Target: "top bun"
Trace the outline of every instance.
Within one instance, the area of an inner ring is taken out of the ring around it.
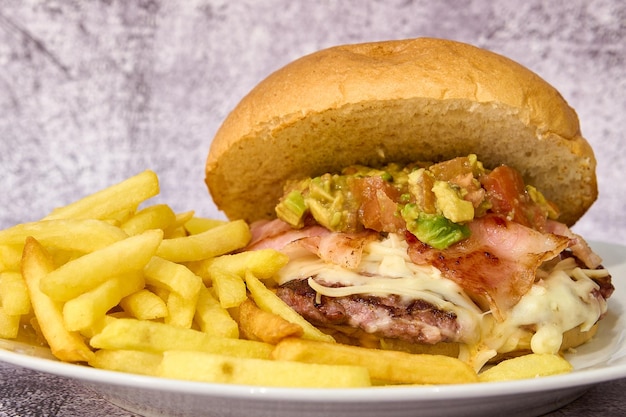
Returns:
[[[440,161],[475,153],[488,169],[505,163],[519,170],[527,183],[535,186],[561,209],[560,221],[572,226],[597,198],[596,161],[591,147],[581,135],[577,114],[554,88],[530,70],[502,56],[467,44],[442,39],[420,38],[416,39],[337,46],[302,57],[273,73],[254,88],[227,117],[214,138],[206,164],[206,182],[217,206],[231,219],[255,220],[275,217],[274,208],[283,192],[285,181],[337,171],[351,164],[377,166],[391,162]]]

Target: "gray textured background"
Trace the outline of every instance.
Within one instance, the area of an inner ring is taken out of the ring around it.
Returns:
[[[442,37],[464,41],[502,53],[529,67],[560,90],[580,116],[583,133],[595,148],[599,164],[600,199],[574,229],[589,239],[623,243],[626,234],[625,183],[626,81],[626,2],[621,0],[507,1],[472,0],[304,1],[282,0],[209,1],[119,0],[84,1],[0,0],[0,162],[3,172],[0,178],[0,228],[42,217],[53,209],[150,167],[159,174],[162,186],[161,199],[180,211],[194,209],[201,215],[218,216],[203,183],[204,162],[211,139],[223,118],[247,91],[272,71],[302,55],[334,44],[424,36]],[[0,364],[0,416],[52,415],[126,415],[70,381]],[[615,415],[626,410],[622,398],[626,379],[594,388],[587,396],[553,415]]]
[[[465,0],[432,1],[416,0],[303,2],[286,0],[206,1],[83,1],[1,0],[0,11],[0,163],[4,171],[0,181],[0,227],[39,218],[58,206],[150,167],[159,174],[162,185],[161,199],[180,211],[194,209],[201,215],[219,216],[203,184],[203,169],[208,146],[221,121],[247,91],[272,71],[302,55],[334,44],[422,36],[444,37],[464,41],[502,53],[522,63],[556,86],[579,114],[583,133],[595,148],[599,164],[600,198],[575,229],[589,239],[622,243],[626,230],[626,213],[623,202],[626,191],[625,169],[626,2],[617,0],[511,1]]]

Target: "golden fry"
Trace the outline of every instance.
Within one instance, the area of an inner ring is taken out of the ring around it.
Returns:
[[[203,286],[200,291],[195,313],[195,321],[202,332],[214,336],[230,338],[239,338],[239,333],[238,324],[231,316],[228,311],[221,306],[219,301],[212,293],[209,289]]]
[[[201,351],[239,357],[269,358],[273,346],[266,343],[237,339],[214,337],[200,331],[178,327],[162,323],[129,319],[117,319],[108,324],[102,331],[91,339],[90,343],[93,348],[115,350],[136,350],[155,353],[160,353],[171,350],[186,350]]]
[[[136,235],[152,229],[158,229],[165,230],[172,226],[176,220],[176,216],[173,210],[166,204],[158,204],[144,208],[136,213],[120,225],[120,229],[127,233],[129,235]]]
[[[246,272],[249,271],[256,277],[263,280],[272,278],[278,271],[288,263],[289,257],[281,252],[271,249],[262,249],[253,251],[246,251],[234,254],[220,256],[192,264],[190,267],[194,272],[202,277],[206,282],[210,282],[211,271],[216,270],[226,271],[232,274],[244,277]]]
[[[20,271],[20,267],[21,259],[22,255],[23,245],[10,245],[0,244],[0,271]]]
[[[124,311],[131,315],[131,316],[141,320],[152,320],[166,317],[168,314],[167,306],[163,299],[147,289],[143,289],[124,298],[119,302]]]
[[[11,339],[17,338],[19,330],[21,316],[19,315],[8,314],[4,308],[0,306],[0,338]]]
[[[239,324],[241,329],[242,335],[251,340],[257,340],[272,344],[276,344],[287,337],[300,337],[303,333],[302,327],[297,324],[292,323],[275,314],[264,311],[257,307],[252,300],[248,299],[239,306]]]
[[[89,365],[98,368],[137,374],[153,376],[158,376],[160,372],[160,367],[162,358],[161,354],[152,353],[140,351],[122,350],[99,350],[95,352],[94,357],[89,361]]]
[[[185,299],[195,299],[202,286],[202,279],[196,275],[183,265],[179,264],[154,256],[144,268],[144,272],[146,279],[146,284],[156,287],[162,288],[172,292],[175,292]]]
[[[168,314],[165,318],[164,323],[184,328],[191,328],[197,305],[198,294],[197,292],[193,298],[185,298],[175,292],[170,292],[168,295],[167,302]]]
[[[313,387],[318,388],[363,387],[372,385],[367,370],[363,367],[309,364],[296,362],[276,361],[246,358],[235,358],[201,352],[185,351],[168,351],[163,354],[162,369],[161,376],[179,379],[220,383],[288,387]]]
[[[90,291],[84,293],[77,297],[66,302],[63,307],[63,316],[66,329],[70,331],[83,331],[97,324],[99,320],[103,319],[107,312],[120,303],[121,299],[144,288],[144,279],[141,272],[132,272],[117,277],[111,278]]]
[[[31,305],[27,287],[23,277],[20,272],[5,272],[0,274],[0,304],[7,315],[24,315],[29,313],[31,309]]]
[[[24,254],[22,262],[22,273],[28,288],[32,305],[39,327],[49,346],[54,356],[64,361],[71,362],[86,362],[93,358],[93,353],[83,340],[78,333],[69,331],[65,328],[60,303],[54,301],[40,290],[40,281],[54,269],[52,262],[42,246],[33,238],[27,238],[24,249]]]
[[[525,379],[548,376],[571,372],[573,368],[571,364],[565,359],[559,355],[545,354],[535,354],[533,353],[505,360],[482,372],[478,376],[480,382],[490,382]]]
[[[31,236],[37,239],[42,245],[64,250],[87,253],[104,247],[128,237],[125,232],[105,221],[92,219],[62,219],[60,220],[49,220],[20,224],[0,232],[0,244],[23,246],[26,237]]]
[[[440,355],[420,354],[366,348],[335,343],[317,342],[291,338],[282,341],[278,344],[272,354],[272,358],[279,360],[288,360],[311,363],[349,365],[366,367],[369,371],[372,380],[382,383],[403,384],[455,384],[477,382],[477,375],[471,367],[458,359]]]
[[[169,228],[165,230],[165,239],[169,239],[188,236],[188,232],[184,226],[186,222],[193,218],[194,214],[194,210],[181,213],[176,213],[174,222]]]
[[[187,232],[192,235],[198,234],[209,230],[215,227],[220,226],[226,223],[227,221],[208,218],[198,217],[194,216],[188,220],[184,223],[184,227]]]
[[[249,241],[251,237],[248,225],[241,220],[226,223],[198,234],[169,239],[164,239],[159,248],[157,255],[165,259],[175,262],[184,262],[197,261],[225,254],[244,247]]]
[[[51,272],[41,279],[41,290],[56,301],[66,301],[92,289],[101,284],[111,277],[122,275],[126,273],[141,270],[154,255],[162,239],[163,232],[159,230],[150,230],[139,235],[130,237],[71,261]]]
[[[53,210],[44,220],[63,219],[67,219],[71,218],[78,219],[109,219],[120,213],[133,211],[144,201],[158,194],[159,192],[159,183],[156,175],[153,171],[147,170],[117,184],[113,185],[70,204]]]
[[[211,273],[211,279],[221,306],[224,308],[232,308],[237,306],[247,299],[246,287],[242,277],[225,271],[214,269]]]

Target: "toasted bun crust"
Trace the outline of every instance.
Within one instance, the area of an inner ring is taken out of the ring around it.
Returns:
[[[227,117],[214,138],[206,164],[206,182],[216,204],[230,218],[251,221],[275,216],[274,209],[286,180],[335,172],[351,164],[379,165],[390,162],[439,161],[475,153],[488,169],[504,163],[517,168],[528,183],[534,185],[560,207],[562,222],[572,226],[597,198],[594,153],[581,134],[576,113],[554,88],[528,69],[500,55],[462,43],[430,38],[406,40],[339,46],[317,52],[290,63],[258,84]]]

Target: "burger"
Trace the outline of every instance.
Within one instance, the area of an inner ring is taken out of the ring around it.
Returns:
[[[559,353],[590,340],[607,310],[607,301],[613,290],[610,274],[583,238],[569,229],[597,199],[596,162],[592,148],[581,134],[578,117],[558,91],[526,67],[493,52],[456,41],[420,38],[336,46],[307,55],[272,73],[245,96],[224,121],[213,140],[206,164],[206,183],[217,207],[231,219],[244,219],[250,223],[253,238],[246,250],[272,248],[287,254],[290,260],[274,280],[276,294],[311,323],[342,342],[379,348],[455,355],[479,368],[487,362],[522,353]]]

